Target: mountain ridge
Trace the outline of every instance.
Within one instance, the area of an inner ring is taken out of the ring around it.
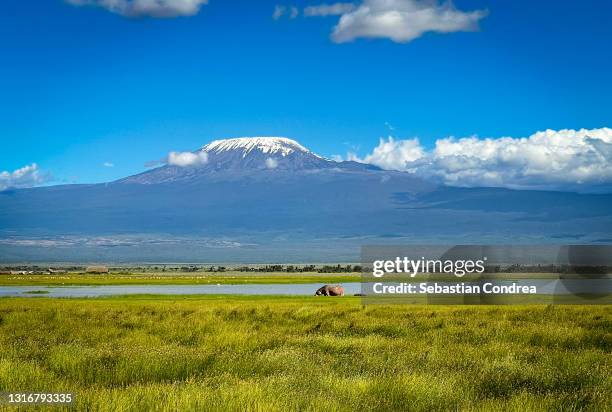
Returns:
[[[382,171],[379,167],[372,165],[350,161],[336,161],[328,159],[311,151],[296,141],[285,137],[244,137],[238,138],[214,140],[191,154],[204,153],[206,161],[189,166],[182,166],[168,163],[160,167],[118,180],[119,183],[135,183],[144,184],[167,183],[172,181],[205,179],[220,180],[234,180],[247,177],[263,179],[290,178],[301,173],[313,173],[325,171],[329,172],[352,173]]]
[[[276,146],[276,142],[264,141],[262,145],[243,141],[238,145],[217,142],[213,147],[223,149],[207,151],[206,163],[191,167],[166,165],[112,182],[100,184],[52,186],[0,192],[0,260],[28,260],[35,256],[53,260],[105,259],[154,261],[179,259],[190,260],[207,259],[286,261],[318,261],[322,259],[358,259],[359,249],[363,244],[397,243],[462,244],[530,242],[570,244],[596,242],[612,238],[612,194],[600,195],[565,192],[512,190],[500,188],[464,188],[436,185],[405,172],[383,170],[375,166],[349,161],[341,162],[325,159],[285,141],[290,146]],[[121,237],[126,235],[157,239],[155,244],[146,242],[139,246],[79,246],[45,248],[47,239],[67,236],[80,237]],[[216,246],[227,242],[241,246],[221,250]],[[265,162],[271,158],[277,163],[271,166]],[[207,239],[204,247],[197,239]]]

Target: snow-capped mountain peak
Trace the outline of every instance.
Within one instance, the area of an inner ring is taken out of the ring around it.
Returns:
[[[246,157],[250,152],[257,151],[269,155],[279,155],[284,157],[296,152],[314,154],[294,140],[283,137],[242,137],[240,138],[235,138],[215,140],[202,147],[202,151],[209,153],[221,154],[225,152],[233,151],[242,153],[242,157]]]
[[[275,178],[290,177],[302,173],[309,173],[327,171],[334,174],[339,171],[350,172],[365,172],[379,169],[374,166],[350,162],[338,162],[326,159],[312,152],[294,140],[283,137],[242,137],[212,141],[194,152],[189,152],[191,156],[200,155],[197,162],[187,164],[171,163],[119,181],[125,183],[133,183],[150,184],[164,182],[205,179],[214,180],[234,180],[249,176],[249,178]]]

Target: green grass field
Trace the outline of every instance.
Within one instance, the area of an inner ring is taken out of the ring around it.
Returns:
[[[204,284],[267,284],[274,283],[278,284],[297,283],[336,283],[361,282],[361,273],[326,273],[306,272],[298,273],[276,272],[248,273],[242,272],[228,272],[167,272],[94,274],[72,272],[63,274],[32,274],[22,275],[0,274],[0,286],[74,286],[97,285],[165,285]],[[548,273],[496,273],[487,275],[488,278],[518,279],[558,279],[560,274]],[[378,281],[423,281],[424,278],[420,276],[412,279],[402,278],[392,275],[388,275]],[[455,276],[435,275],[436,280],[458,281]],[[466,281],[470,280],[470,275],[460,279]]]
[[[251,410],[258,411],[317,410],[609,410],[612,403],[612,306],[361,306],[359,298],[269,297],[208,297],[76,299],[0,298],[0,391],[74,391],[77,409],[103,411],[180,410]]]
[[[95,275],[80,273],[55,274],[51,275],[0,275],[0,286],[74,286],[97,285],[173,285],[196,284],[264,284],[274,283],[278,284],[297,283],[334,283],[359,282],[361,278],[361,273],[334,274],[318,273],[283,273],[268,272],[259,274],[235,272],[215,273],[204,272],[196,273],[163,273],[131,273]]]

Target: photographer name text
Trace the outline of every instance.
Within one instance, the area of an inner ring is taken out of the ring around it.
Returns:
[[[506,285],[500,285],[489,282],[481,284],[451,283],[446,282],[442,283],[435,282],[388,284],[378,282],[372,285],[372,291],[376,294],[536,294],[537,290],[536,286],[530,285],[529,286],[513,283]]]

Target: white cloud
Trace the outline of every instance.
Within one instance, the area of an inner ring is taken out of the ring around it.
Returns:
[[[390,132],[392,132],[396,130],[396,128],[388,122],[384,122],[386,128],[387,127]]]
[[[4,190],[8,188],[27,188],[42,184],[49,180],[49,175],[41,172],[37,164],[33,162],[33,164],[25,166],[12,172],[6,171],[0,172],[0,190]]]
[[[115,166],[114,163],[110,162],[105,162],[104,161],[103,166],[109,168],[113,168]]]
[[[290,19],[294,19],[299,15],[299,11],[297,7],[291,6],[293,7],[290,7],[289,17]]]
[[[196,153],[192,152],[171,152],[168,154],[167,163],[169,165],[183,167],[194,167],[201,166],[207,163],[208,159],[208,156],[206,152],[201,151]]]
[[[272,169],[278,167],[278,161],[272,158],[267,158],[265,162],[267,168]]]
[[[90,6],[101,7],[113,13],[126,17],[143,17],[166,18],[181,16],[191,16],[197,14],[202,6],[208,3],[208,0],[64,0],[68,3],[77,6]]]
[[[274,20],[278,20],[280,18],[285,14],[287,8],[286,7],[286,6],[279,5],[275,5],[274,11],[273,12],[272,17]]]
[[[309,6],[304,8],[304,17],[313,17],[320,16],[322,17],[336,15],[341,15],[352,11],[355,9],[355,5],[352,3],[336,3],[332,4],[322,4],[315,6]]]
[[[396,140],[391,137],[381,140],[373,152],[361,159],[349,153],[347,158],[376,165],[386,169],[406,171],[447,184],[457,186],[490,186],[516,188],[552,188],[583,187],[612,184],[612,129],[607,128],[589,130],[585,129],[577,130],[566,129],[557,131],[551,130],[542,131],[525,138],[515,138],[509,137],[480,139],[476,137],[459,138],[450,137],[437,140],[434,149],[428,151],[420,145],[417,139]]]
[[[277,20],[286,15],[291,19],[295,19],[299,14],[299,10],[297,7],[293,6],[275,5],[274,12],[273,10],[272,19]]]
[[[395,140],[392,136],[385,140],[381,138],[378,145],[371,154],[367,155],[362,161],[366,163],[374,164],[385,169],[390,169],[407,170],[407,164],[423,157],[426,151],[420,145],[418,139],[400,140]],[[354,160],[359,160],[355,154],[348,154]]]
[[[338,43],[349,42],[359,38],[387,38],[400,43],[412,41],[427,32],[447,33],[461,31],[473,31],[478,29],[478,21],[487,15],[487,10],[479,10],[464,12],[456,9],[451,1],[440,4],[435,0],[426,1],[412,0],[364,0],[356,9],[343,13],[338,23],[334,28],[331,37],[333,41]]]

